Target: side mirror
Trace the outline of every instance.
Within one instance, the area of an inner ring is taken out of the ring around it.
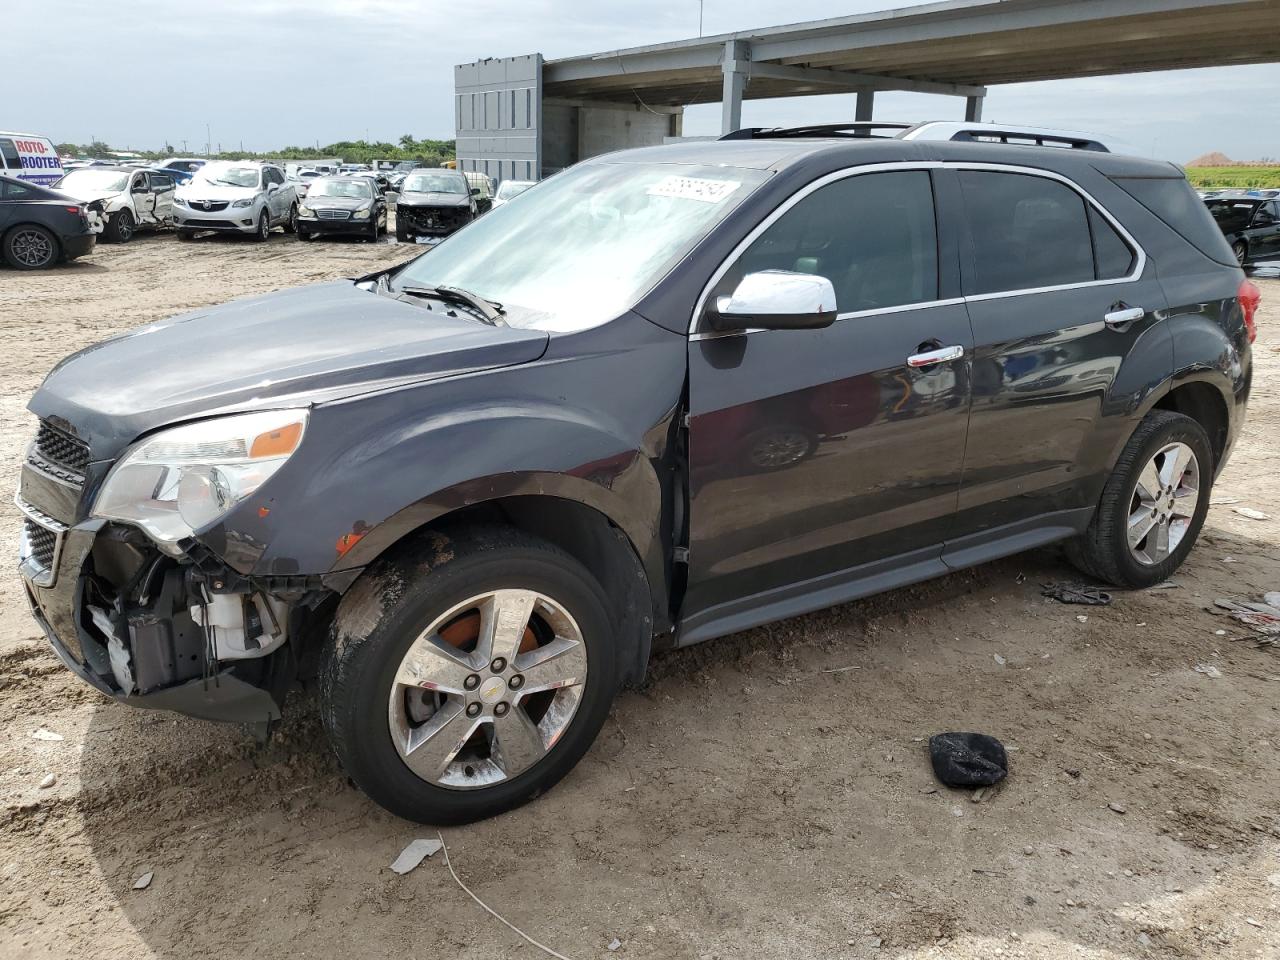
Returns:
[[[481,192],[478,187],[472,187],[470,190],[470,195],[474,197],[480,196]]]
[[[267,188],[268,192],[273,192],[279,189],[279,184],[273,182],[269,183]]]
[[[777,270],[769,270],[745,275],[731,295],[718,297],[714,305],[709,305],[705,317],[712,330],[721,332],[749,329],[810,329],[826,327],[832,324],[837,316],[835,291],[829,279],[818,275]]]

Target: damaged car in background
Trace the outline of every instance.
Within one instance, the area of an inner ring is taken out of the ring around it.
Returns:
[[[322,725],[348,776],[387,810],[424,822],[458,823],[499,813],[540,795],[566,775],[591,746],[620,687],[642,681],[655,646],[689,645],[1058,541],[1089,578],[1137,589],[1166,581],[1195,545],[1216,479],[1242,429],[1250,391],[1259,294],[1178,167],[1097,150],[779,131],[620,152],[578,163],[408,262],[362,278],[319,283],[197,310],[82,350],[58,364],[29,402],[38,427],[20,470],[20,570],[33,614],[68,669],[117,702],[269,727],[295,682],[316,680]],[[461,175],[419,172],[419,196],[444,198],[469,220]]]
[[[462,173],[445,169],[418,169],[406,176],[400,188],[396,202],[396,239],[402,241],[435,242],[441,240],[472,221],[479,215],[477,200],[480,190],[471,186]]]

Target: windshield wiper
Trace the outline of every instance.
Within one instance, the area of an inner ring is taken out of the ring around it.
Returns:
[[[478,313],[488,323],[492,325],[506,324],[501,315],[506,312],[502,304],[488,300],[461,288],[450,286],[406,286],[398,288],[394,293],[414,296],[431,297],[470,307]]]

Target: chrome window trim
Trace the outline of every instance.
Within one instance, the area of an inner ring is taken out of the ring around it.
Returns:
[[[854,176],[884,172],[925,171],[940,169],[1003,172],[1042,177],[1062,183],[1074,191],[1109,223],[1136,254],[1131,272],[1123,277],[930,300],[878,309],[838,313],[836,322],[868,316],[1033,294],[1133,282],[1143,275],[1148,260],[1145,251],[1128,230],[1095,198],[1071,179],[1053,171],[1011,164],[955,161],[900,161],[867,165],[833,172],[813,181],[792,195],[759,224],[726,256],[704,287],[696,303],[687,331],[690,340],[703,340],[761,332],[762,327],[738,331],[698,331],[697,326],[711,291],[735,262],[756,239],[801,200],[828,184]]]

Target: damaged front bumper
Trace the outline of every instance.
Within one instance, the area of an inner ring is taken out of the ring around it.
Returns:
[[[31,610],[60,659],[82,680],[113,699],[130,706],[170,710],[210,720],[254,724],[261,730],[280,717],[284,695],[297,674],[301,637],[328,591],[307,577],[253,579],[238,575],[195,540],[184,543],[181,557],[162,553],[141,529],[98,518],[85,518],[79,495],[87,479],[34,453],[24,466],[17,504],[23,514],[18,567]]]

